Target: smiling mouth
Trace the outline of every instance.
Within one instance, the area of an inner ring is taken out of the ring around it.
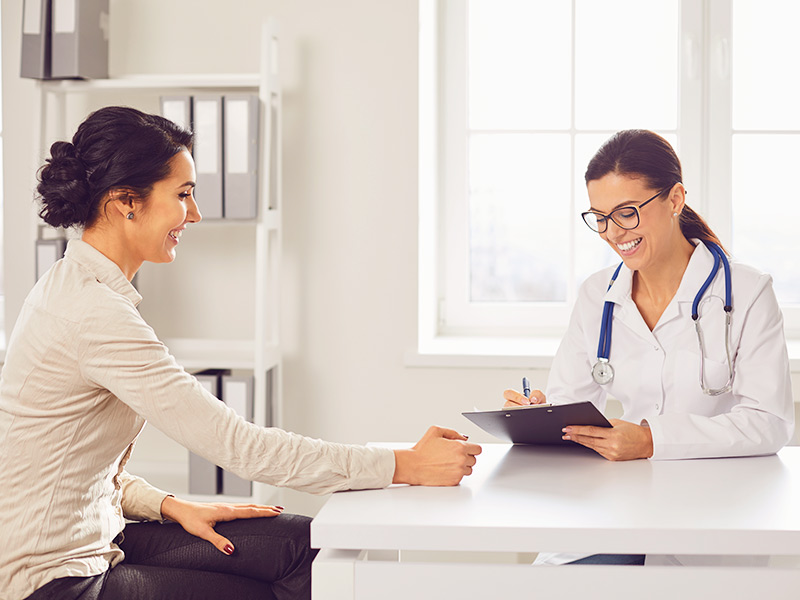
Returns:
[[[624,252],[629,251],[638,246],[642,239],[643,238],[639,238],[622,244],[616,244],[619,249]]]
[[[171,237],[174,241],[178,242],[183,233],[183,229],[177,229],[169,232],[169,237]]]

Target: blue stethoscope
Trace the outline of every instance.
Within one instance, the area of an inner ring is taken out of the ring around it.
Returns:
[[[719,245],[711,242],[702,241],[714,257],[714,264],[708,276],[696,295],[692,305],[692,318],[694,322],[700,349],[700,383],[703,393],[713,396],[721,395],[731,390],[734,375],[732,367],[730,348],[731,315],[732,309],[730,264],[724,252]],[[724,310],[726,315],[725,345],[729,375],[728,380],[722,388],[711,388],[706,385],[704,375],[705,346],[699,319],[699,306],[703,296],[718,272],[720,264],[722,262],[725,281],[725,301]],[[614,380],[614,370],[609,361],[614,303],[607,300],[604,304],[597,355],[597,360],[592,369],[592,377],[599,385],[605,385]],[[610,281],[607,291],[611,289],[619,273],[623,263],[619,264]]]

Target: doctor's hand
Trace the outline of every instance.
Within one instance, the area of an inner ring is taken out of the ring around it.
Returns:
[[[467,442],[467,437],[453,430],[432,426],[412,449],[394,451],[396,466],[392,483],[405,483],[415,485],[438,486],[450,486],[457,485],[463,477],[471,474],[476,461],[476,456],[481,453],[481,446]]]
[[[161,508],[162,517],[176,522],[182,526],[184,530],[193,535],[209,542],[222,552],[229,555],[234,553],[234,545],[226,538],[217,533],[213,528],[217,523],[239,519],[278,516],[284,511],[283,507],[248,504],[210,503],[196,503],[168,496],[162,501]]]
[[[636,424],[616,419],[609,419],[612,428],[588,426],[569,426],[564,429],[563,439],[571,440],[594,450],[607,459],[617,461],[638,459],[651,457],[653,453],[652,435],[649,427]]]
[[[540,390],[536,389],[531,391],[531,395],[529,398],[513,389],[508,389],[504,391],[503,395],[505,402],[504,407],[526,406],[533,404],[541,404],[546,403],[546,395]]]

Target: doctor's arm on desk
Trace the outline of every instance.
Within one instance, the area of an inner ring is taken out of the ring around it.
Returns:
[[[645,424],[641,425],[617,419],[610,419],[611,428],[584,426],[569,426],[563,429],[564,434],[563,439],[573,441],[592,449],[608,460],[622,461],[653,457],[653,441],[649,426]]]
[[[652,436],[648,427],[617,419],[610,419],[613,428],[606,428],[586,426],[570,426],[564,429],[564,439],[576,442],[592,449],[609,460],[629,460],[651,457],[653,453]],[[507,389],[503,394],[505,401],[504,407],[509,408],[546,403],[546,395],[539,390],[532,390],[530,398],[512,389]]]

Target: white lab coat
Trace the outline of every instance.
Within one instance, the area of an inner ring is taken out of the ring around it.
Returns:
[[[553,361],[546,392],[548,402],[561,403],[590,400],[603,411],[607,396],[615,397],[623,406],[622,420],[649,425],[653,439],[653,460],[763,455],[776,452],[790,440],[794,429],[794,410],[782,315],[772,288],[771,277],[743,264],[731,263],[732,295],[732,326],[730,346],[734,367],[733,390],[718,396],[708,396],[701,391],[699,346],[691,313],[694,298],[713,267],[713,256],[703,244],[695,240],[696,246],[676,294],[651,332],[632,300],[632,271],[623,266],[612,288],[606,291],[615,266],[591,275],[582,286],[566,334]],[[721,388],[729,378],[725,350],[724,278],[721,269],[701,302],[699,311],[706,351],[705,370],[706,386]],[[616,374],[612,383],[602,386],[593,381],[591,369],[596,360],[604,301],[614,301],[610,362]],[[536,563],[559,564],[585,555],[541,555]],[[676,563],[676,559],[648,557],[648,562]],[[704,563],[715,562],[708,557],[698,560]],[[685,564],[697,561],[677,560]]]

